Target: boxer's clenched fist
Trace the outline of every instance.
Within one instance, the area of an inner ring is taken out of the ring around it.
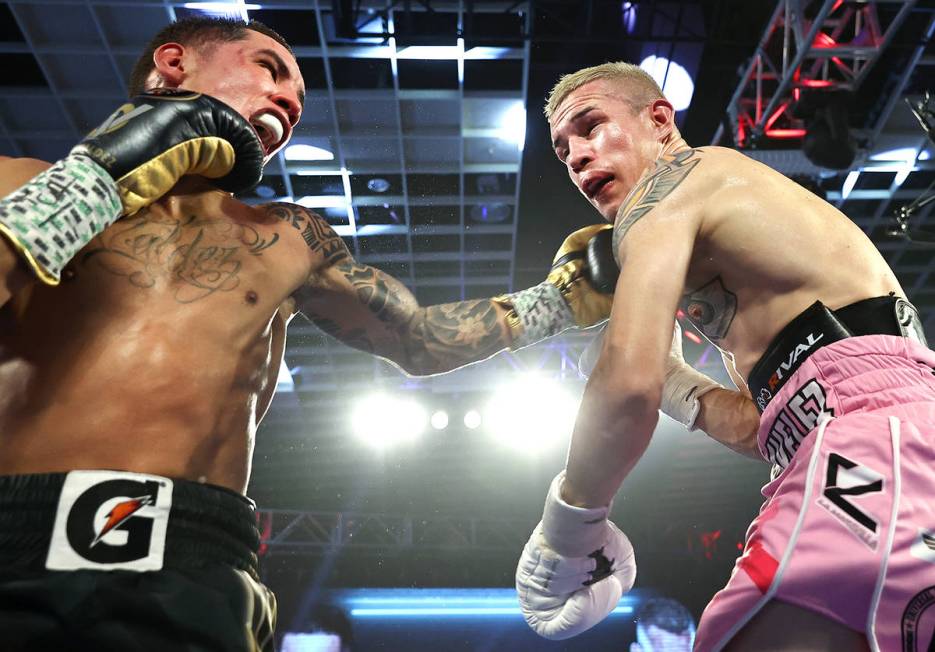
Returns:
[[[508,309],[508,322],[513,338],[511,348],[518,349],[573,327],[589,327],[608,319],[613,299],[613,293],[619,270],[612,256],[610,236],[613,225],[601,224],[582,228],[569,235],[558,250],[545,281],[536,286],[511,294],[492,299]]]
[[[122,106],[72,150],[72,155],[86,155],[106,171],[117,184],[125,215],[131,215],[167,193],[183,175],[198,175],[213,179],[215,185],[224,190],[238,192],[250,189],[261,180],[264,152],[260,141],[249,122],[226,104],[209,96],[178,89],[157,89],[139,96]]]
[[[516,572],[516,585],[522,612],[529,626],[540,636],[554,640],[570,638],[594,626],[612,612],[623,594],[632,588],[637,573],[633,549],[626,535],[606,518],[609,508],[586,509],[567,505],[560,496],[563,472],[552,482],[546,502],[542,521],[538,524],[523,550]]]
[[[120,216],[132,214],[163,196],[185,175],[199,175],[212,179],[218,187],[233,192],[249,189],[261,179],[264,153],[260,140],[248,122],[227,105],[208,96],[181,90],[161,89],[135,98],[122,106],[72,150],[70,154],[0,201],[0,230],[43,282],[56,285],[62,269],[80,248]]]
[[[602,253],[602,243],[606,243],[606,249],[610,251],[610,237],[613,227],[609,224],[600,224],[582,228],[569,235],[562,244],[554,257],[551,270],[546,280],[557,287],[571,310],[576,325],[583,327],[595,325],[608,317],[613,299],[612,295],[619,271],[615,263],[609,269]],[[614,262],[611,252],[610,261]]]

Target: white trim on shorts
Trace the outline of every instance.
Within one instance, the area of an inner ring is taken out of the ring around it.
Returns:
[[[900,445],[901,423],[897,417],[890,416],[889,421],[893,454],[893,499],[886,543],[875,588],[868,615],[866,630],[867,639],[872,652],[879,652],[875,629],[876,616],[884,585],[896,529],[901,494]]]
[[[807,513],[823,438],[826,427],[834,418],[829,417],[821,420],[817,430],[807,473],[805,489],[797,520],[780,563],[769,588],[749,612],[739,619],[733,625],[713,649],[716,652],[720,650],[729,643],[734,636],[773,598],[779,587],[784,573],[795,547]]]

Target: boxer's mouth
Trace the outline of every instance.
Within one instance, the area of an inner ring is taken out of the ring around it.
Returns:
[[[596,173],[590,175],[584,179],[581,185],[582,190],[588,199],[595,199],[603,190],[608,184],[614,180],[613,175],[601,173]]]
[[[265,112],[255,116],[250,122],[254,128],[263,146],[267,156],[275,152],[283,141],[286,131],[284,126],[279,117],[272,112]]]

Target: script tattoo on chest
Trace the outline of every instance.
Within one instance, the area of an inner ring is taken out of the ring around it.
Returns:
[[[350,257],[350,254],[343,240],[325,220],[316,213],[298,205],[286,203],[276,203],[267,206],[267,210],[270,215],[290,225],[299,231],[305,243],[311,251],[323,257],[323,264],[328,265]]]
[[[695,290],[685,293],[682,298],[680,306],[690,321],[707,337],[716,344],[726,336],[728,332],[737,309],[737,299],[735,294],[726,289],[719,274],[712,280]]]
[[[175,300],[186,305],[220,292],[230,292],[240,285],[244,256],[260,256],[280,239],[277,233],[267,238],[251,225],[224,219],[210,219],[192,215],[181,219],[158,214],[147,214],[123,219],[103,233],[81,257],[82,265],[94,264],[107,273],[127,278],[132,285],[139,288],[154,288],[162,279],[170,282]]]
[[[700,161],[697,151],[693,149],[687,149],[679,152],[660,161],[652,172],[635,186],[618,210],[613,232],[613,250],[615,257],[619,256],[620,244],[630,228],[650,211],[661,201],[675,190]]]

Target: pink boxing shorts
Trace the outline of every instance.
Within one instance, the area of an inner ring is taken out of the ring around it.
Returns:
[[[761,490],[766,500],[748,530],[743,554],[738,558],[726,587],[716,594],[702,615],[693,649],[700,651],[720,650],[769,600],[779,600],[817,613],[865,634],[872,650],[912,652],[935,649],[935,374],[935,352],[909,339],[887,334],[846,338],[819,349],[806,359],[765,407],[757,436],[761,454],[785,469]]]

